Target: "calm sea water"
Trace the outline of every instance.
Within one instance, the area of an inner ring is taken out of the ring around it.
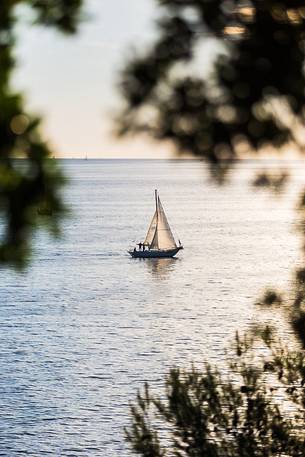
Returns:
[[[299,242],[294,227],[294,198],[301,183],[303,163],[290,163],[293,177],[288,193],[276,199],[267,192],[253,192],[248,181],[262,165],[248,162],[239,164],[230,177],[230,184],[218,187],[211,181],[202,163],[195,161],[72,161],[62,162],[70,181],[65,190],[65,198],[73,213],[63,224],[63,239],[55,241],[43,234],[37,236],[33,261],[27,272],[20,274],[1,269],[0,297],[0,455],[11,457],[22,455],[37,456],[130,456],[124,441],[123,427],[128,423],[129,404],[144,381],[149,381],[156,390],[162,387],[164,375],[173,364],[188,368],[193,360],[198,367],[206,360],[218,363],[223,360],[225,348],[237,329],[246,329],[258,315],[254,302],[267,284],[287,286],[291,269],[297,259]],[[131,244],[142,239],[154,210],[154,188],[159,190],[164,207],[174,231],[186,248],[175,260],[131,260],[126,251]]]

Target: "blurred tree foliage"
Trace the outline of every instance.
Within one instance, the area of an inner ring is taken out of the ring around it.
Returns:
[[[304,92],[305,2],[296,0],[285,1],[277,0],[156,0],[162,9],[162,18],[158,21],[159,38],[149,50],[131,59],[123,71],[120,87],[126,104],[120,116],[120,135],[145,132],[160,140],[170,140],[180,152],[189,152],[208,161],[219,172],[225,171],[232,161],[248,152],[257,153],[269,146],[277,148],[288,143],[303,149],[305,142],[303,129],[305,96]],[[209,41],[215,45],[215,59],[210,72],[203,68],[203,58],[197,58],[205,52],[201,45]]]
[[[41,218],[41,214],[49,214],[47,223],[50,230],[54,233],[58,233],[58,223],[63,207],[59,194],[60,186],[64,178],[50,159],[50,148],[40,139],[39,128],[40,121],[26,112],[22,95],[14,92],[11,85],[12,74],[15,64],[13,54],[15,41],[14,34],[17,7],[21,5],[29,6],[35,14],[35,23],[55,27],[65,33],[74,33],[79,20],[82,0],[1,0],[0,5],[0,177],[0,205],[1,223],[3,230],[0,246],[0,263],[22,267],[25,263],[29,253],[30,241],[33,230],[46,221]],[[26,158],[26,161],[15,160],[18,158]]]
[[[282,348],[267,329],[262,336],[269,352],[264,358],[254,359],[251,350],[254,341],[248,337],[242,341],[236,336],[236,359],[229,364],[229,376],[207,364],[203,370],[192,369],[188,371],[183,371],[177,368],[171,370],[166,380],[166,390],[162,398],[152,395],[147,385],[142,394],[138,394],[137,403],[132,406],[133,424],[127,431],[127,438],[132,445],[133,450],[145,457],[162,457],[166,456],[187,457],[303,457],[305,441],[305,414],[304,405],[305,363],[303,353],[296,351],[292,352]]]
[[[278,150],[284,145],[302,151],[305,143],[304,127],[305,89],[304,64],[305,38],[305,1],[254,0],[157,0],[162,12],[162,18],[158,23],[159,34],[156,43],[142,54],[132,58],[123,71],[120,88],[126,103],[119,118],[119,133],[123,135],[134,133],[147,133],[157,139],[171,141],[180,152],[189,152],[207,161],[216,177],[221,180],[234,161],[248,153],[257,154],[270,148]],[[290,324],[292,340],[283,345],[270,327],[258,326],[241,339],[237,334],[234,357],[229,359],[229,366],[220,372],[207,364],[202,371],[172,369],[166,380],[165,394],[153,395],[147,384],[131,408],[131,424],[126,431],[127,439],[135,452],[146,457],[174,456],[181,457],[305,457],[305,268],[299,268],[295,273],[291,293],[269,289],[259,302],[260,306],[275,309],[283,313]],[[211,39],[215,46],[215,59],[208,73],[202,66],[202,44]],[[286,177],[285,173],[272,179],[265,173],[254,181],[257,186],[271,184],[275,190],[282,186]],[[303,238],[305,234],[305,193],[299,204],[300,228]]]

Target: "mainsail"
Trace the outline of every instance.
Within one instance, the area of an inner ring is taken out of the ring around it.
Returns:
[[[158,235],[158,239],[159,249],[172,249],[177,247],[175,240],[170,227],[166,216],[159,197],[158,198],[158,223],[157,227]]]
[[[152,239],[150,243],[150,249],[157,249],[162,250],[173,249],[177,247],[174,237],[172,233],[166,216],[159,197],[158,198],[156,193],[156,211],[154,215],[147,234],[145,241]]]

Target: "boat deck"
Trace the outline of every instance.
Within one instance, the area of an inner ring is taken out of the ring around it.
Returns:
[[[148,250],[131,250],[127,252],[134,258],[167,258],[174,257],[178,252],[179,251],[183,249],[183,248],[184,247],[180,246],[178,247],[173,249],[163,250],[152,250],[154,249]]]

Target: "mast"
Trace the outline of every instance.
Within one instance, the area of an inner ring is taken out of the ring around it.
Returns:
[[[158,196],[157,189],[155,189],[155,195],[156,211],[156,227],[157,243],[159,249],[158,233],[158,228],[159,216],[158,212],[159,214],[158,207]]]
[[[158,198],[157,191],[155,188],[155,197],[156,209],[157,214],[158,212]]]
[[[156,218],[156,224],[155,231],[151,245],[151,246],[154,245],[158,248],[159,248],[158,237],[158,227],[159,217],[158,202],[158,198],[157,189],[155,189],[155,198],[156,212],[155,210]]]
[[[158,202],[159,200],[158,193],[157,189],[155,189],[155,193],[156,207],[157,220],[156,225],[156,232],[157,238],[158,250],[159,248],[159,241],[158,232],[159,216],[159,209]]]

